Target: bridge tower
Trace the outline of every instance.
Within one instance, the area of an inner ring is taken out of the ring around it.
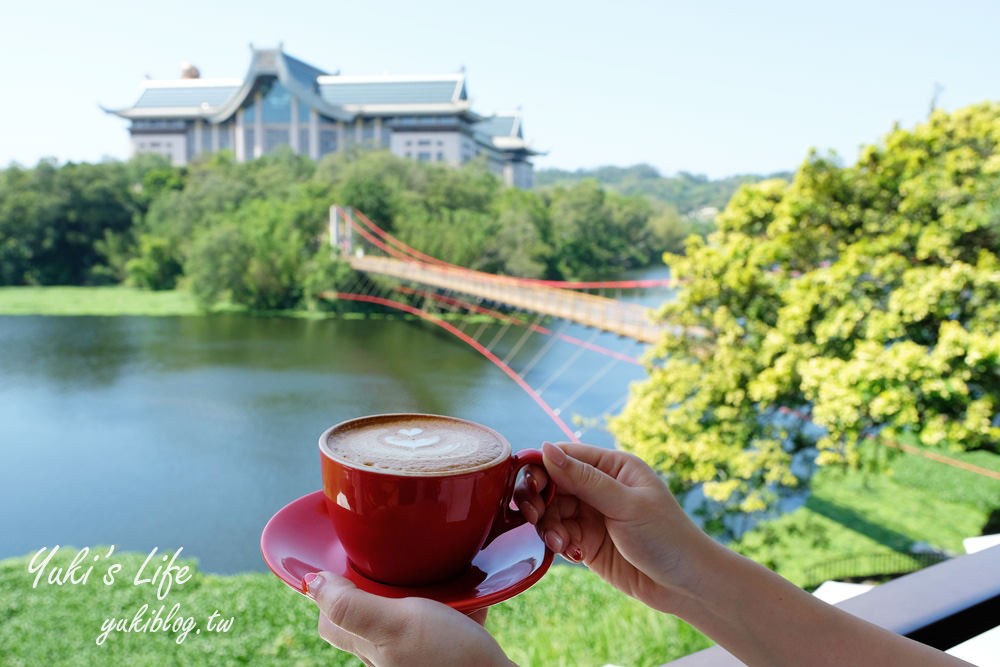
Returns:
[[[330,245],[343,256],[349,256],[352,251],[353,242],[354,208],[331,205],[329,211],[329,231]]]

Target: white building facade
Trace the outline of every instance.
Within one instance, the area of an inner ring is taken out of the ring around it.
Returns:
[[[163,154],[175,165],[185,164],[201,154],[230,149],[239,161],[252,159],[284,147],[316,159],[327,154],[359,147],[388,150],[402,157],[457,166],[481,156],[508,185],[529,189],[533,184],[532,156],[539,154],[524,142],[520,113],[481,115],[471,110],[464,73],[418,76],[350,76],[326,73],[277,49],[253,49],[250,67],[244,79],[202,79],[196,69],[186,65],[180,79],[144,81],[139,99],[131,107],[104,110],[128,120],[133,153],[149,152]]]

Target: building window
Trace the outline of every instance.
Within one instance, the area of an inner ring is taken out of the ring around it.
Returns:
[[[420,161],[431,161],[431,153],[428,151],[419,151],[416,158]]]
[[[289,134],[287,129],[271,129],[269,128],[265,130],[264,143],[264,153],[270,153],[280,146],[286,145],[290,144]]]
[[[319,151],[320,155],[324,155],[328,153],[336,152],[338,150],[337,133],[336,129],[323,129],[320,131],[319,142]]]
[[[267,91],[263,97],[261,106],[263,107],[263,119],[265,123],[290,123],[291,119],[291,95],[287,90],[279,81],[275,80]]]
[[[430,146],[432,142],[428,139],[422,139],[418,141],[418,146]]]
[[[366,119],[363,124],[362,129],[362,141],[371,144],[377,143],[380,137],[376,132],[376,124],[374,119]]]
[[[437,151],[437,161],[444,161],[445,159],[444,153],[439,151],[438,153]]]

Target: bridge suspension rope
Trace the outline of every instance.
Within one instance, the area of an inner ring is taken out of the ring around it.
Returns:
[[[567,437],[571,442],[579,442],[578,435],[564,422],[560,416],[520,375],[493,353],[485,348],[479,341],[466,334],[450,323],[425,311],[401,302],[377,296],[338,292],[333,295],[339,299],[371,303],[403,311],[416,316],[441,328],[461,340],[474,349],[496,366],[507,375],[524,391],[534,400]]]
[[[373,222],[363,213],[355,209],[350,212],[340,208],[342,218],[372,244],[395,258],[438,266],[445,266],[455,270],[472,271],[466,267],[453,264],[426,254],[403,242]],[[613,281],[567,281],[525,278],[512,276],[496,276],[514,284],[542,286],[569,289],[645,289],[660,287],[676,287],[677,281],[672,278]],[[380,238],[377,242],[372,234]]]

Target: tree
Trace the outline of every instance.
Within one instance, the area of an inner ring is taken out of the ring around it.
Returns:
[[[151,290],[168,290],[174,288],[178,277],[181,273],[182,267],[174,249],[168,240],[161,237],[145,234],[139,238],[137,255],[125,262],[126,281],[135,286]]]
[[[0,173],[0,284],[83,284],[95,279],[102,280],[107,272],[101,270],[104,257],[95,247],[96,242],[110,235],[126,234],[131,228],[134,220],[144,212],[144,201],[135,185],[141,182],[142,169],[118,162],[67,164],[60,166],[50,161],[42,161],[34,169],[10,168]]]
[[[544,278],[547,271],[547,258],[552,255],[552,249],[544,241],[550,222],[544,201],[534,193],[516,189],[507,189],[500,194],[493,203],[493,228],[486,242],[481,259],[483,271],[532,278]]]
[[[610,423],[623,448],[636,452],[664,472],[677,493],[699,486],[718,512],[765,510],[783,491],[808,479],[811,461],[876,467],[884,452],[879,440],[907,438],[929,447],[997,450],[1000,439],[1000,150],[1000,104],[983,104],[949,114],[938,112],[912,131],[895,128],[881,145],[868,147],[855,166],[844,168],[813,153],[789,182],[774,180],[742,187],[718,219],[719,230],[704,241],[695,237],[688,240],[687,256],[667,255],[666,260],[683,285],[677,300],[661,307],[660,318],[685,329],[664,336],[649,358],[649,379],[634,387],[625,410]]]
[[[550,245],[555,249],[554,264],[559,275],[570,280],[608,277],[616,272],[615,258],[620,254],[624,239],[615,238],[606,208],[606,193],[594,180],[588,180],[566,189],[557,188],[551,192],[550,216],[552,221]]]
[[[400,159],[386,152],[378,152],[355,156],[342,170],[337,188],[340,204],[359,209],[372,220],[388,231],[393,231],[395,226],[395,218],[402,204],[402,193],[409,178],[409,166]]]

